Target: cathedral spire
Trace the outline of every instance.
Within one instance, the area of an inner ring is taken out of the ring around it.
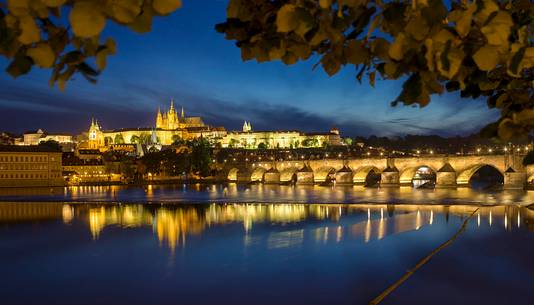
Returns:
[[[171,98],[170,107],[170,111],[171,113],[174,109],[174,98]]]
[[[181,110],[181,117],[182,119],[185,118],[184,109],[182,105]]]

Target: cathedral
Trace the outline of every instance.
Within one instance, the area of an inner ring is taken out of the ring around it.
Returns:
[[[171,99],[169,110],[162,112],[159,108],[156,115],[154,127],[138,128],[124,128],[112,130],[104,130],[96,120],[92,119],[88,134],[87,148],[96,149],[106,149],[112,145],[127,144],[152,144],[170,145],[177,139],[182,139],[187,140],[202,137],[215,141],[219,140],[226,135],[226,130],[222,127],[213,127],[204,123],[201,117],[187,117],[182,106],[180,116],[176,111],[173,98]]]
[[[227,132],[224,127],[213,127],[204,123],[201,117],[194,116],[190,117],[186,116],[183,107],[178,115],[174,105],[174,100],[171,99],[169,109],[162,111],[158,109],[153,127],[139,128],[126,128],[111,130],[104,130],[97,120],[92,120],[87,134],[88,138],[86,148],[105,150],[114,149],[123,144],[141,144],[153,147],[159,147],[173,144],[177,139],[188,140],[202,137],[213,143],[217,143],[224,148],[233,148],[256,149],[260,147],[267,148],[284,148],[319,147],[327,145],[341,145],[341,140],[338,129],[334,129],[324,133],[305,133],[293,130],[287,131],[280,130],[254,131],[250,121],[245,121],[241,131]]]
[[[171,98],[170,107],[168,111],[162,113],[159,108],[156,118],[156,128],[159,129],[171,130],[193,128],[202,128],[207,126],[200,117],[186,117],[182,106],[180,116],[179,117],[174,107],[174,100]]]

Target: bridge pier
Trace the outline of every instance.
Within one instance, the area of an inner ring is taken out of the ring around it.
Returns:
[[[297,184],[314,184],[314,174],[312,169],[306,165],[301,169],[296,172],[297,178]]]
[[[381,179],[380,186],[383,187],[399,187],[400,185],[400,181],[399,170],[395,167],[390,167],[388,166],[381,174]]]
[[[511,190],[522,190],[525,188],[527,180],[527,176],[526,172],[518,172],[514,171],[511,167],[509,169],[505,171],[504,176],[504,189]]]
[[[346,166],[342,166],[344,167],[342,168],[336,172],[335,178],[336,180],[336,184],[347,185],[352,185],[353,183],[353,173],[351,169]]]
[[[265,172],[264,175],[264,183],[267,184],[279,184],[280,182],[280,173],[277,169],[273,167]]]
[[[455,188],[457,187],[456,178],[457,177],[456,172],[449,163],[446,163],[445,165],[436,172],[436,188]]]
[[[239,170],[237,173],[237,178],[236,182],[239,183],[247,183],[251,182],[251,178],[252,172],[251,172],[248,170]]]

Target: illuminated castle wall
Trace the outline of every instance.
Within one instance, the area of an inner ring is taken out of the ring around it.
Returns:
[[[155,121],[155,127],[141,128],[127,128],[111,130],[104,130],[97,120],[92,120],[88,133],[88,148],[97,149],[109,146],[115,144],[135,144],[139,143],[146,144],[155,144],[170,145],[178,138],[186,140],[202,137],[210,139],[217,138],[221,138],[226,135],[226,130],[221,127],[214,128],[205,124],[200,117],[186,117],[182,107],[180,117],[176,112],[173,99],[171,100],[169,110],[162,112],[158,110]]]

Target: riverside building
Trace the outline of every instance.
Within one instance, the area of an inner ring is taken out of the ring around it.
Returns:
[[[186,117],[183,107],[178,114],[171,99],[169,110],[163,112],[158,108],[154,127],[138,128],[127,128],[111,130],[104,130],[97,120],[92,120],[88,132],[88,141],[82,144],[82,148],[106,150],[118,145],[133,144],[160,145],[172,145],[177,139],[188,140],[203,138],[208,140],[213,144],[218,144],[224,148],[242,148],[247,149],[270,148],[274,149],[279,148],[285,149],[290,148],[306,148],[342,145],[339,130],[333,128],[329,132],[317,133],[306,133],[294,130],[288,131],[278,130],[254,131],[250,122],[245,121],[242,131],[227,132],[224,127],[213,127],[204,123],[201,117]]]
[[[0,146],[0,187],[40,187],[63,186],[64,182],[62,174],[62,153],[51,149],[47,147],[37,146],[17,146],[12,145],[8,146]]]

